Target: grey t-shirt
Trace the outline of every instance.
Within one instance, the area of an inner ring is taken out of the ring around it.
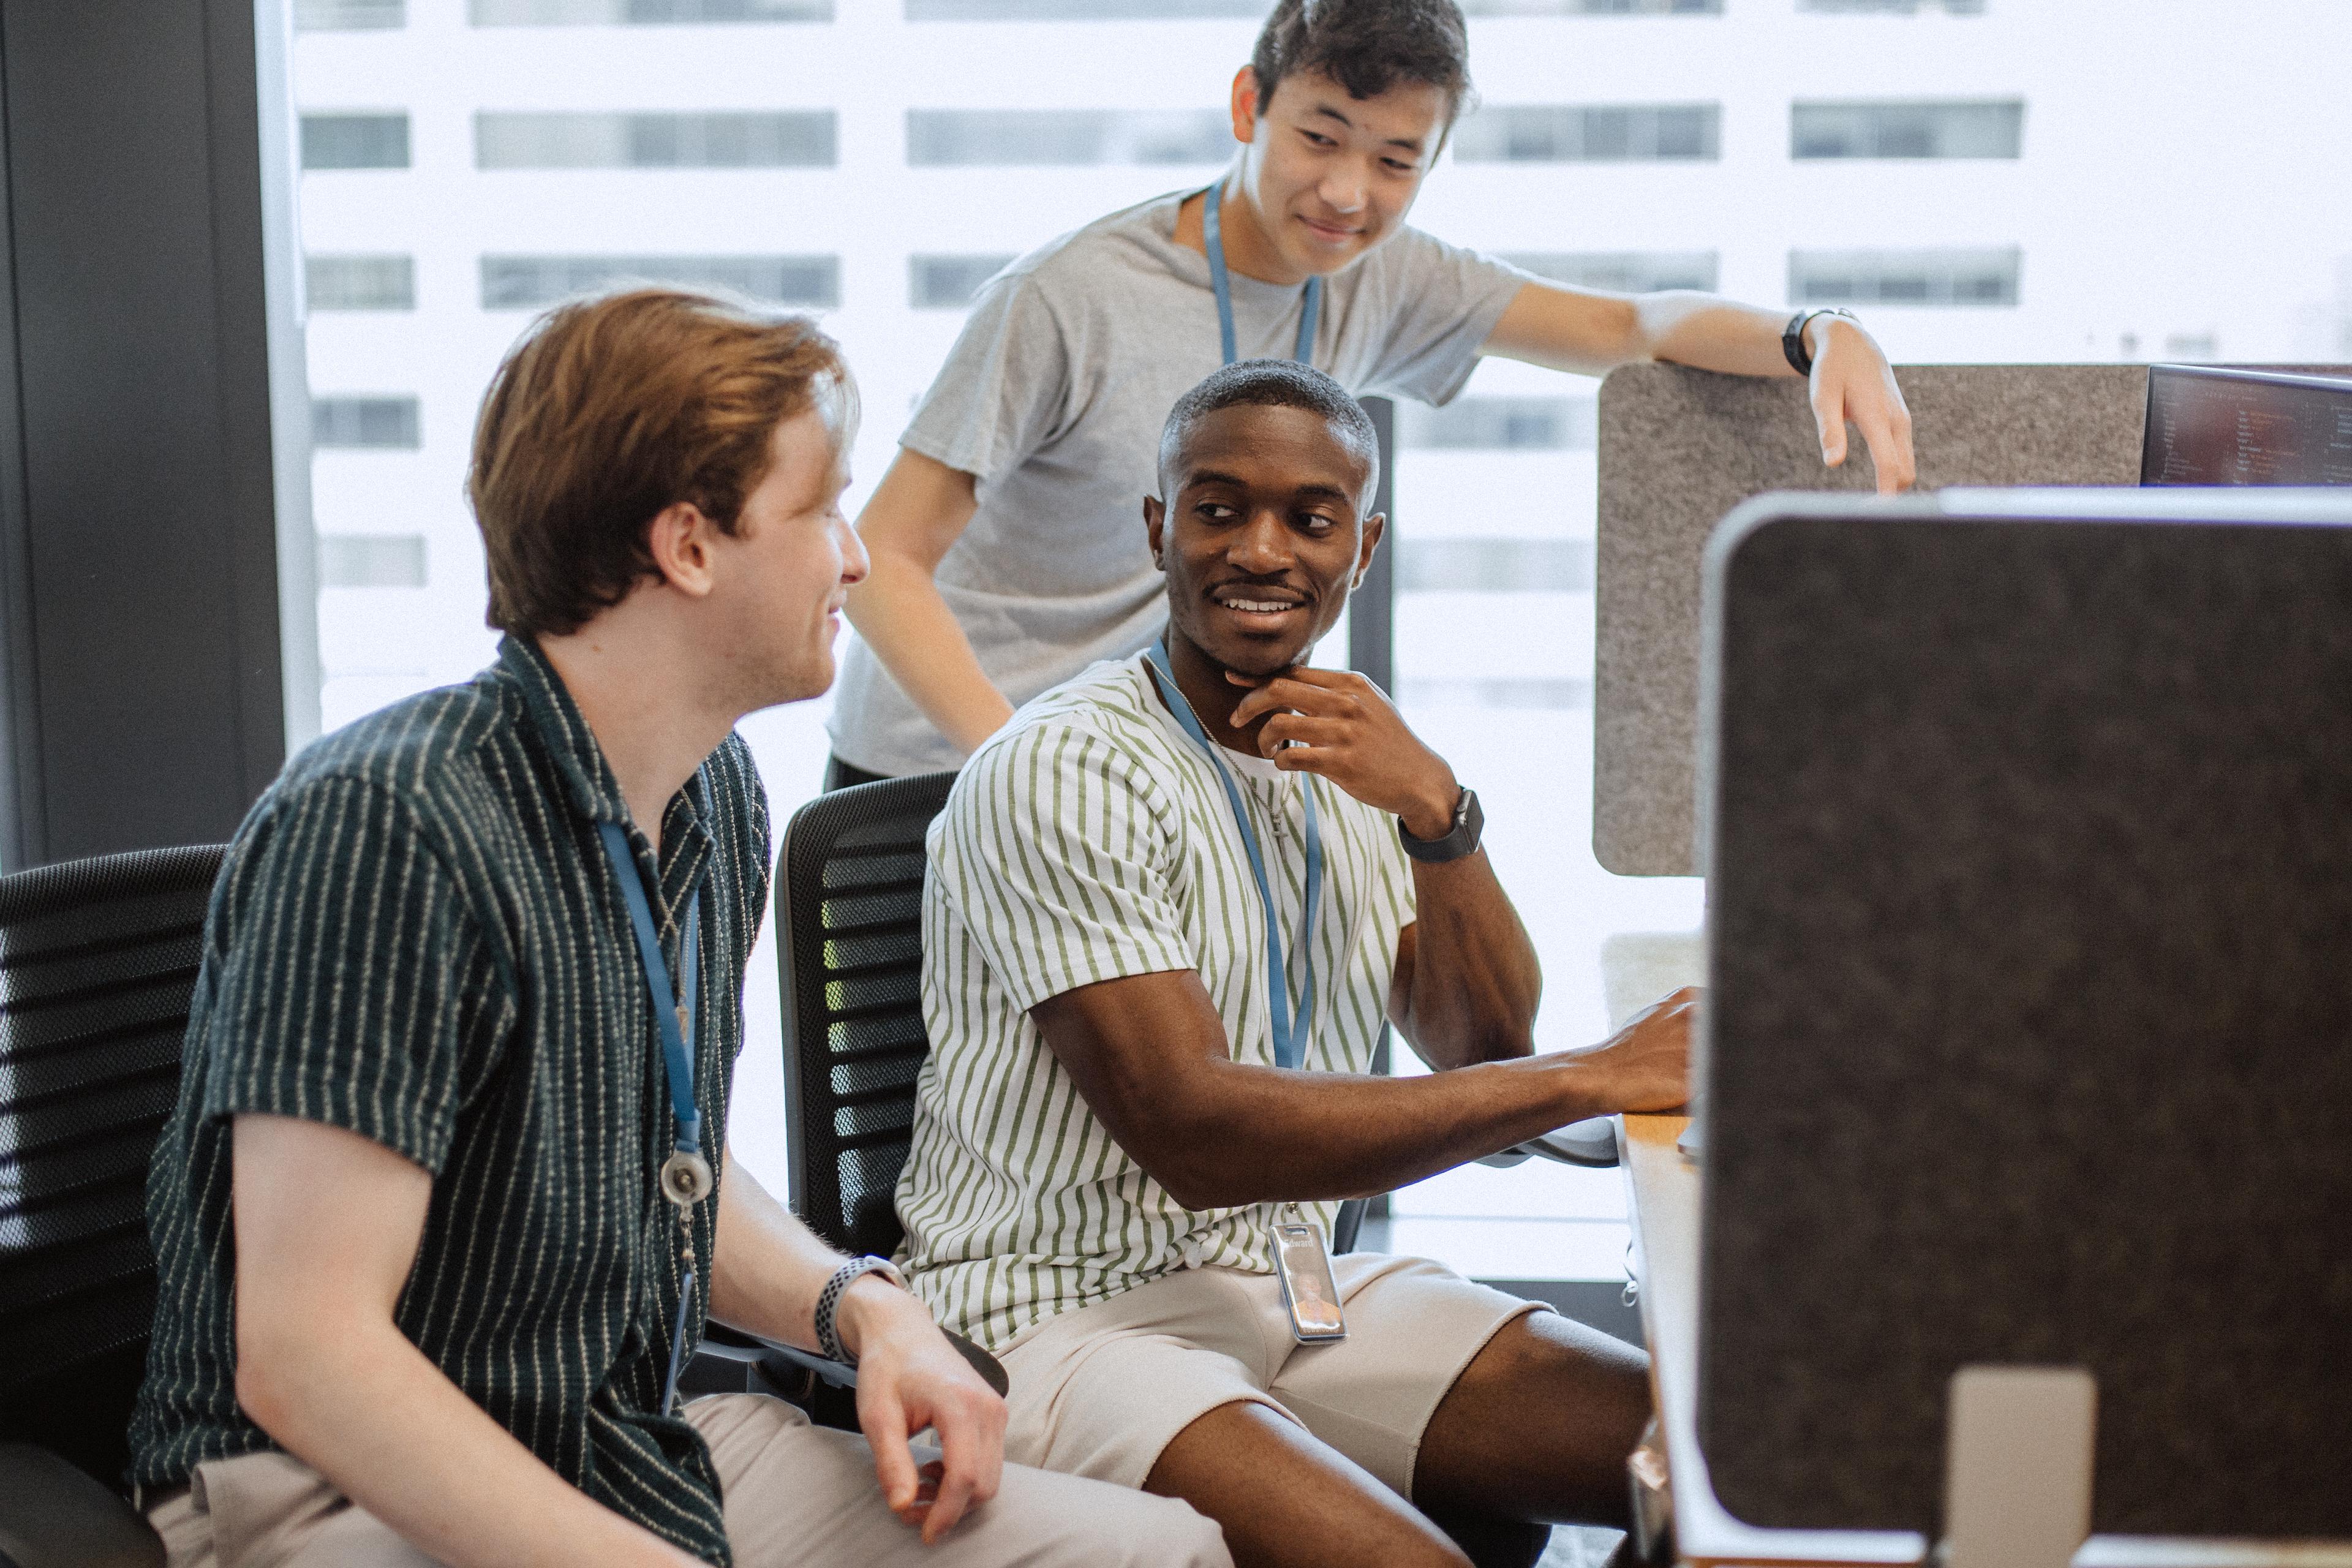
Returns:
[[[976,476],[976,512],[937,571],[938,586],[991,679],[1016,707],[1099,660],[1129,657],[1155,637],[1164,623],[1164,581],[1149,556],[1140,502],[1155,491],[1158,437],[1173,402],[1220,365],[1218,318],[1205,256],[1173,240],[1182,191],[1106,216],[1017,260],[985,286],[956,344],[901,439],[906,447]],[[1485,341],[1527,276],[1500,262],[1406,227],[1327,282],[1312,361],[1357,395],[1389,394],[1442,405],[1461,389]],[[856,767],[894,776],[957,767],[962,754],[929,723],[862,642],[850,647],[830,723],[835,754]],[[1296,344],[1304,289],[1232,276],[1237,350],[1242,357],[1289,357]]]

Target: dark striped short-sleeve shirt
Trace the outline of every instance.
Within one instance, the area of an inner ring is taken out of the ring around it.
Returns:
[[[321,740],[292,762],[239,828],[212,897],[179,1100],[150,1168],[147,1218],[160,1272],[155,1331],[131,1430],[134,1479],[151,1488],[184,1482],[197,1464],[272,1447],[236,1402],[230,1119],[244,1111],[299,1117],[353,1131],[413,1160],[435,1177],[419,1253],[394,1314],[399,1327],[470,1399],[584,1493],[713,1563],[728,1562],[718,1480],[703,1442],[683,1420],[656,1414],[683,1278],[677,1218],[654,1181],[674,1137],[649,990],[599,824],[632,822],[615,777],[556,673],[535,647],[511,637],[472,683],[415,696]],[[765,900],[769,859],[765,797],[745,745],[730,735],[667,805],[658,864],[645,836],[629,827],[673,972],[688,900],[702,899],[695,1091],[706,1129],[724,1130],[730,1070],[740,1044],[743,972]],[[698,1256],[711,1258],[715,1194],[693,1216]],[[705,1286],[688,1316],[698,1334]]]

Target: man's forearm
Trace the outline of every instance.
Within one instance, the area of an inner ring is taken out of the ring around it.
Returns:
[[[1790,313],[1746,305],[1708,294],[1674,292],[1642,296],[1635,300],[1640,359],[1664,361],[1723,374],[1764,377],[1794,375],[1780,342]]]
[[[387,1320],[330,1321],[307,1309],[280,1315],[280,1328],[252,1322],[252,1304],[244,1302],[239,1351],[239,1402],[271,1437],[427,1556],[456,1568],[499,1565],[643,1564],[683,1568],[698,1560],[593,1500],[551,1470],[461,1392]]]
[[[1343,1198],[1389,1190],[1517,1143],[1579,1118],[1618,1109],[1609,1069],[1565,1054],[1478,1065],[1424,1077],[1401,1079],[1286,1070],[1232,1061],[1221,1019],[1191,971],[1131,977],[1071,991],[1037,1005],[1031,1016],[1087,1100],[1127,1152],[1187,1208],[1223,1207],[1261,1201]],[[1147,1043],[1136,1051],[1106,1047],[1105,1041],[1121,1038]]]
[[[1432,1066],[1444,1069],[1528,1056],[1533,1051],[1532,1029],[1541,990],[1540,966],[1533,944],[1484,851],[1451,862],[1413,864],[1416,905],[1409,988],[1402,1025],[1412,1046]]]
[[[710,1314],[720,1321],[751,1333],[811,1349],[819,1348],[813,1320],[815,1304],[827,1280],[845,1259],[793,1215],[730,1156],[720,1186],[710,1294]]]
[[[908,698],[959,749],[971,751],[1010,718],[1013,708],[982,670],[969,638],[939,591],[932,576],[918,561],[874,549],[869,577],[849,595],[846,609],[852,623]]]
[[[1188,1208],[1223,1207],[1274,1200],[1323,1200],[1370,1195],[1402,1187],[1551,1131],[1568,1121],[1612,1109],[1596,1078],[1570,1058],[1555,1056],[1473,1066],[1428,1076],[1399,1079],[1299,1073],[1230,1063],[1213,1064],[1213,1109],[1179,1108],[1171,1121],[1195,1130],[1166,1161],[1179,1174],[1161,1183]]]

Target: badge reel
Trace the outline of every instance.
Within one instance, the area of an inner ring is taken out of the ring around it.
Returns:
[[[1287,1217],[1271,1226],[1273,1261],[1296,1340],[1302,1344],[1327,1343],[1345,1340],[1347,1329],[1327,1246],[1320,1227],[1307,1218],[1295,1205],[1286,1205]]]

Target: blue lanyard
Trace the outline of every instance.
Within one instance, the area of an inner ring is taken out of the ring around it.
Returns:
[[[1236,336],[1227,266],[1222,243],[1219,186],[1212,185],[1204,194],[1204,246],[1219,313],[1223,363],[1229,365],[1237,360]],[[1292,359],[1311,365],[1324,281],[1320,276],[1311,276],[1304,287],[1303,314]]]
[[[1307,851],[1301,1004],[1295,1020],[1289,1005],[1284,950],[1276,910],[1258,837],[1247,814],[1239,787],[1176,682],[1163,642],[1145,649],[1149,668],[1168,708],[1190,739],[1204,752],[1223,784],[1260,894],[1264,912],[1268,973],[1268,1002],[1274,1053],[1279,1068],[1298,1069],[1311,1033],[1314,1007],[1314,946],[1325,863],[1312,781],[1304,781]]]
[[[691,1226],[692,1207],[714,1189],[711,1169],[699,1150],[700,1115],[694,1096],[694,1067],[691,1053],[698,980],[699,895],[689,903],[681,946],[681,970],[688,983],[682,994],[674,985],[660,947],[649,903],[625,828],[614,822],[600,823],[604,847],[622,888],[645,968],[658,1034],[674,1122],[674,1150],[658,1173],[663,1195],[676,1207],[681,1228],[681,1290],[660,1411],[666,1415],[674,1406],[690,1305],[697,1280]]]

